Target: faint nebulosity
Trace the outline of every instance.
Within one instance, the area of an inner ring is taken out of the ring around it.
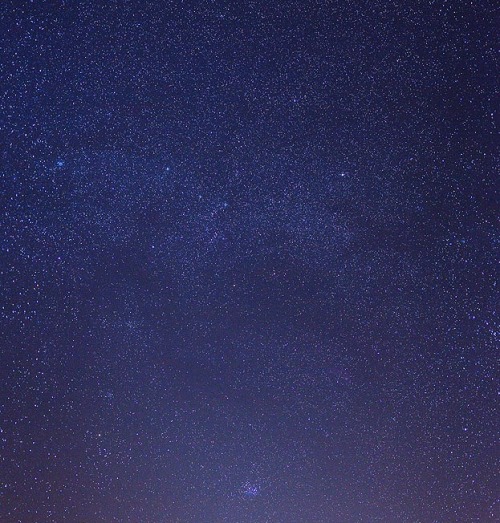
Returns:
[[[497,174],[498,5],[488,0],[294,0],[290,1],[158,0],[5,0],[0,7],[2,62],[1,116],[0,321],[0,522],[7,523],[484,523],[500,521],[498,458],[496,263],[498,259]]]

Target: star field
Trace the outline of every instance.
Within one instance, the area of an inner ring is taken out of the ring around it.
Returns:
[[[484,0],[263,1],[5,0],[0,7],[0,31],[2,46],[0,216],[0,522],[10,523],[484,523],[500,521],[498,458],[497,182],[498,62],[494,3]]]

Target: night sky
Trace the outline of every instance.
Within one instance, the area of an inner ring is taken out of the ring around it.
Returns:
[[[497,324],[495,279],[498,273],[497,168],[498,11],[493,0],[293,0],[288,1],[6,0],[1,2],[0,216],[0,523],[487,523],[500,521]]]

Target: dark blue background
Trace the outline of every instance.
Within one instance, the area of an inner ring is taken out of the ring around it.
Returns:
[[[17,1],[2,1],[1,193],[0,416],[0,521],[8,523],[122,523],[486,523],[500,520],[495,443],[497,433],[495,285],[498,233],[495,215],[497,47],[494,1],[178,1]]]

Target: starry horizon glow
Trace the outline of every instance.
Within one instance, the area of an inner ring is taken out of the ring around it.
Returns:
[[[13,523],[492,523],[500,521],[498,470],[497,170],[499,161],[496,124],[499,69],[495,47],[495,3],[487,1],[299,1],[273,2],[91,0],[30,2],[7,0],[0,6],[3,58],[0,250],[1,266],[0,522]]]

